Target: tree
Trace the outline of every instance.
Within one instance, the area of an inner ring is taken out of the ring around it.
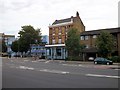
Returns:
[[[12,51],[17,53],[19,51],[18,40],[17,40],[13,42],[11,46]]]
[[[97,38],[96,41],[96,45],[98,52],[102,57],[106,57],[114,51],[114,47],[115,41],[113,37],[109,32],[104,31],[103,30]]]
[[[38,29],[34,29],[33,26],[29,25],[25,26],[22,26],[21,32],[20,30],[18,34],[20,35],[19,42],[19,48],[20,52],[26,52],[30,49],[30,45],[33,44],[40,44],[41,42],[41,32],[39,28]]]
[[[2,40],[2,51],[3,53],[7,52],[7,47],[4,40]]]
[[[84,47],[84,46],[80,44],[80,35],[77,29],[71,28],[73,29],[70,29],[68,33],[68,37],[65,43],[66,44],[66,48],[68,52],[68,57],[71,57],[71,59],[75,59],[74,58],[79,56],[81,52]]]

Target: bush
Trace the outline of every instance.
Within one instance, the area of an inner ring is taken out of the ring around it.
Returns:
[[[116,63],[120,63],[120,56],[114,56],[109,58],[108,59]]]

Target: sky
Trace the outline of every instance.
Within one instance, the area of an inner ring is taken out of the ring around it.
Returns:
[[[41,28],[42,35],[49,35],[49,30],[48,26],[52,24],[55,20],[66,19],[64,18],[69,18],[72,16],[76,16],[76,12],[78,11],[81,19],[83,22],[86,28],[86,31],[93,30],[108,28],[114,28],[118,27],[118,4],[119,0],[0,0],[0,33],[10,34],[18,36],[18,32],[21,30],[21,26],[28,25],[32,25],[35,29],[40,28]]]

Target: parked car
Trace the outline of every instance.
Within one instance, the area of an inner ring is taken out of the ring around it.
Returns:
[[[98,57],[94,60],[94,64],[101,64],[112,65],[114,63],[112,61],[105,58],[99,57]]]

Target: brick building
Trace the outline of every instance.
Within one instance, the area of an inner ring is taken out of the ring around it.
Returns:
[[[85,27],[81,19],[80,18],[78,11],[76,14],[76,17],[71,16],[71,18],[64,19],[60,20],[55,20],[55,22],[50,26],[49,27],[49,41],[51,45],[54,44],[64,44],[66,39],[67,39],[67,33],[70,28],[75,28],[79,30],[79,32],[81,32],[85,31]]]
[[[81,41],[80,40],[81,43],[86,45],[86,47],[83,52],[84,54],[85,59],[88,60],[89,57],[94,57],[94,59],[97,55],[97,50],[95,46],[95,41],[97,37],[100,33],[102,31],[106,31],[110,32],[110,35],[111,33],[114,37],[116,42],[115,49],[115,51],[112,55],[120,56],[120,28],[108,28],[110,29],[106,29],[94,30],[82,32],[80,35]]]
[[[80,33],[85,31],[85,27],[80,17],[78,12],[77,12],[75,17],[72,16],[69,18],[59,20],[55,20],[55,22],[53,22],[53,24],[49,26],[49,45],[47,45],[45,46],[47,50],[47,58],[50,59],[65,59],[67,55],[67,53],[65,49],[65,41],[67,38],[67,34],[69,29],[70,31],[70,28],[76,28],[79,32]]]

